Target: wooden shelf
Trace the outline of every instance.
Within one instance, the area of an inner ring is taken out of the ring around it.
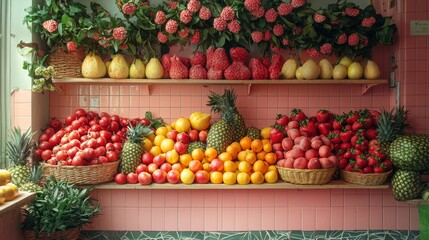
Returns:
[[[131,184],[125,184],[121,185],[111,182],[103,184],[95,185],[90,185],[95,189],[100,189],[121,190],[125,189],[168,190],[208,190],[206,189],[215,190],[226,190],[231,189],[235,190],[240,189],[244,190],[265,189],[302,189],[300,190],[309,189],[385,189],[389,188],[389,184],[386,184],[374,186],[367,186],[355,184],[348,183],[343,180],[334,180],[329,183],[322,185],[302,185],[287,183],[282,181],[272,184],[265,183],[263,184],[254,184],[242,185],[236,184],[232,185],[220,184],[213,184],[209,183],[205,184],[172,184],[168,183],[160,184],[153,183],[149,185]]]
[[[366,93],[371,87],[381,84],[385,84],[389,81],[385,79],[380,79],[370,80],[364,79],[352,80],[348,79],[338,80],[329,79],[325,80],[324,79],[310,80],[299,80],[295,79],[289,80],[284,79],[280,80],[226,80],[190,79],[122,79],[102,78],[98,79],[80,78],[71,78],[66,77],[54,79],[53,82],[57,84],[146,84],[148,94],[150,95],[149,85],[152,84],[204,84],[202,85],[217,84],[248,85],[248,95],[250,95],[252,85],[257,85],[262,84],[266,85],[273,84],[286,84],[295,85],[306,84],[315,85],[322,84],[326,85],[330,84],[339,85],[362,85],[362,95]]]
[[[19,208],[33,201],[35,197],[35,193],[29,192],[19,192],[19,194],[16,198],[11,201],[5,202],[2,204],[0,204],[0,216],[4,214],[9,211],[11,211],[17,208]]]
[[[429,205],[429,201],[428,201],[421,199],[415,199],[406,201],[409,205],[415,206],[422,205]]]

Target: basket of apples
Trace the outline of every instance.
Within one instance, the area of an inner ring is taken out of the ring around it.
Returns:
[[[315,135],[316,132],[308,132],[309,128],[302,128],[297,121],[293,120],[288,122],[287,127],[283,128],[286,132],[287,136],[279,142],[272,144],[278,156],[283,151],[283,159],[279,160],[276,166],[283,181],[298,184],[325,184],[329,182],[336,170],[338,159],[331,151],[332,145],[329,138],[322,134],[318,135]],[[308,121],[304,122],[305,126],[312,125]]]

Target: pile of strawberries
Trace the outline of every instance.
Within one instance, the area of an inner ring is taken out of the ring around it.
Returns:
[[[304,112],[299,109],[293,109],[290,116],[279,114],[276,119],[274,126],[270,133],[270,139],[277,154],[279,159],[286,159],[292,149],[276,149],[275,145],[285,145],[285,139],[289,138],[293,139],[297,137],[297,134],[313,139],[319,138],[324,140],[325,145],[329,146],[331,151],[338,159],[338,168],[348,171],[364,173],[382,173],[388,171],[392,168],[392,164],[390,160],[386,158],[385,154],[380,151],[377,138],[378,133],[376,127],[377,126],[378,112],[365,109],[357,110],[342,114],[334,114],[327,110],[319,110],[315,116],[307,117]],[[312,154],[311,158],[318,157],[317,154]],[[298,131],[296,125],[300,125]]]
[[[281,55],[275,54],[271,57],[257,58],[253,57],[248,60],[249,53],[245,48],[239,47],[234,47],[229,50],[229,56],[224,48],[216,48],[210,47],[205,54],[201,51],[197,51],[189,57],[181,57],[167,53],[162,55],[161,62],[164,68],[164,78],[179,79],[211,79],[246,80],[253,79],[257,80],[266,79],[278,79],[280,76],[281,69],[285,61]]]

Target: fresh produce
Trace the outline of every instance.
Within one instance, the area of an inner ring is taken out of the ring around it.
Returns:
[[[414,171],[410,171],[398,169],[394,174],[392,180],[392,188],[393,194],[395,199],[399,201],[405,201],[414,199],[419,197],[423,187],[420,180],[420,173]]]
[[[188,78],[189,74],[189,71],[187,67],[181,61],[178,56],[174,55],[175,56],[172,56],[170,60],[171,64],[169,72],[170,78],[175,79],[184,79]]]
[[[148,79],[161,79],[164,75],[164,70],[163,66],[159,60],[158,58],[151,58],[147,64],[145,70],[145,74]]]
[[[100,56],[92,52],[88,54],[87,54],[82,64],[81,68],[83,77],[88,78],[101,78],[105,76],[107,71],[106,65],[103,61]]]
[[[5,169],[0,169],[0,186],[5,185],[10,182],[11,182],[11,175],[10,171],[9,171]]]
[[[285,79],[295,79],[296,77],[296,75],[295,74],[298,67],[298,63],[296,59],[292,58],[288,59],[287,59],[283,65],[281,71],[281,76]]]
[[[41,186],[41,182],[43,175],[43,166],[39,165],[33,165],[33,169],[32,169],[29,182],[26,183],[22,185],[18,188],[22,191],[36,192],[41,191],[42,187]]]
[[[321,59],[319,62],[320,71],[320,75],[319,78],[322,79],[332,79],[333,77],[333,66],[331,62],[327,59]]]
[[[8,184],[1,186],[0,187],[0,204],[6,201],[10,201],[14,199],[18,196],[19,191],[18,187],[14,184],[12,183],[8,183]]]
[[[368,60],[364,68],[364,78],[367,79],[376,79],[380,78],[380,70],[378,66],[374,61],[370,60]]]
[[[309,59],[302,65],[301,72],[303,79],[308,80],[313,80],[319,78],[320,73],[321,71],[319,66],[313,59]]]
[[[131,172],[135,172],[136,167],[141,163],[141,157],[143,153],[143,148],[142,144],[144,139],[154,132],[147,126],[142,125],[139,121],[136,126],[130,125],[128,127],[127,133],[127,137],[122,149],[120,161],[120,171],[125,174],[129,174]]]
[[[34,143],[32,139],[34,134],[29,127],[23,134],[20,128],[15,127],[10,130],[6,144],[6,157],[11,165],[12,166],[8,169],[11,174],[12,183],[19,187],[25,183],[29,182],[31,173],[31,166],[30,157],[33,150]]]
[[[129,67],[123,55],[121,54],[115,54],[108,68],[108,75],[110,78],[119,79],[124,79],[129,77]]]
[[[347,74],[348,78],[351,79],[361,79],[363,75],[363,69],[360,63],[358,62],[354,62],[348,67]]]
[[[131,65],[129,70],[129,74],[131,79],[141,79],[145,78],[145,66],[144,62],[140,59],[136,58]]]
[[[429,136],[422,134],[416,134],[414,135],[409,135],[401,136],[394,140],[390,146],[389,154],[394,165],[401,169],[405,170],[421,172],[429,169]]]
[[[261,130],[256,127],[252,126],[251,126],[246,129],[246,133],[245,135],[251,139],[253,140],[257,139],[261,139]]]
[[[388,110],[384,109],[380,111],[379,116],[377,120],[377,131],[378,135],[377,136],[378,142],[382,152],[388,155],[391,143],[400,136],[405,135],[405,131],[408,126],[407,122],[407,115],[408,111],[405,110],[403,106],[399,106],[388,111]]]
[[[206,113],[200,112],[195,112],[191,114],[189,118],[190,122],[192,128],[200,131],[208,129],[210,125],[211,115]]]
[[[347,67],[342,64],[336,64],[333,70],[333,79],[338,80],[339,80],[347,78]]]

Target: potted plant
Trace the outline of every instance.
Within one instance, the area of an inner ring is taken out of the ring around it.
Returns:
[[[24,219],[20,226],[24,233],[25,239],[77,239],[80,232],[81,227],[91,222],[92,217],[100,213],[101,208],[97,200],[90,196],[91,188],[78,188],[71,184],[63,180],[58,181],[52,176],[48,176],[46,183],[42,190],[36,193],[36,196],[33,202],[23,209]]]

